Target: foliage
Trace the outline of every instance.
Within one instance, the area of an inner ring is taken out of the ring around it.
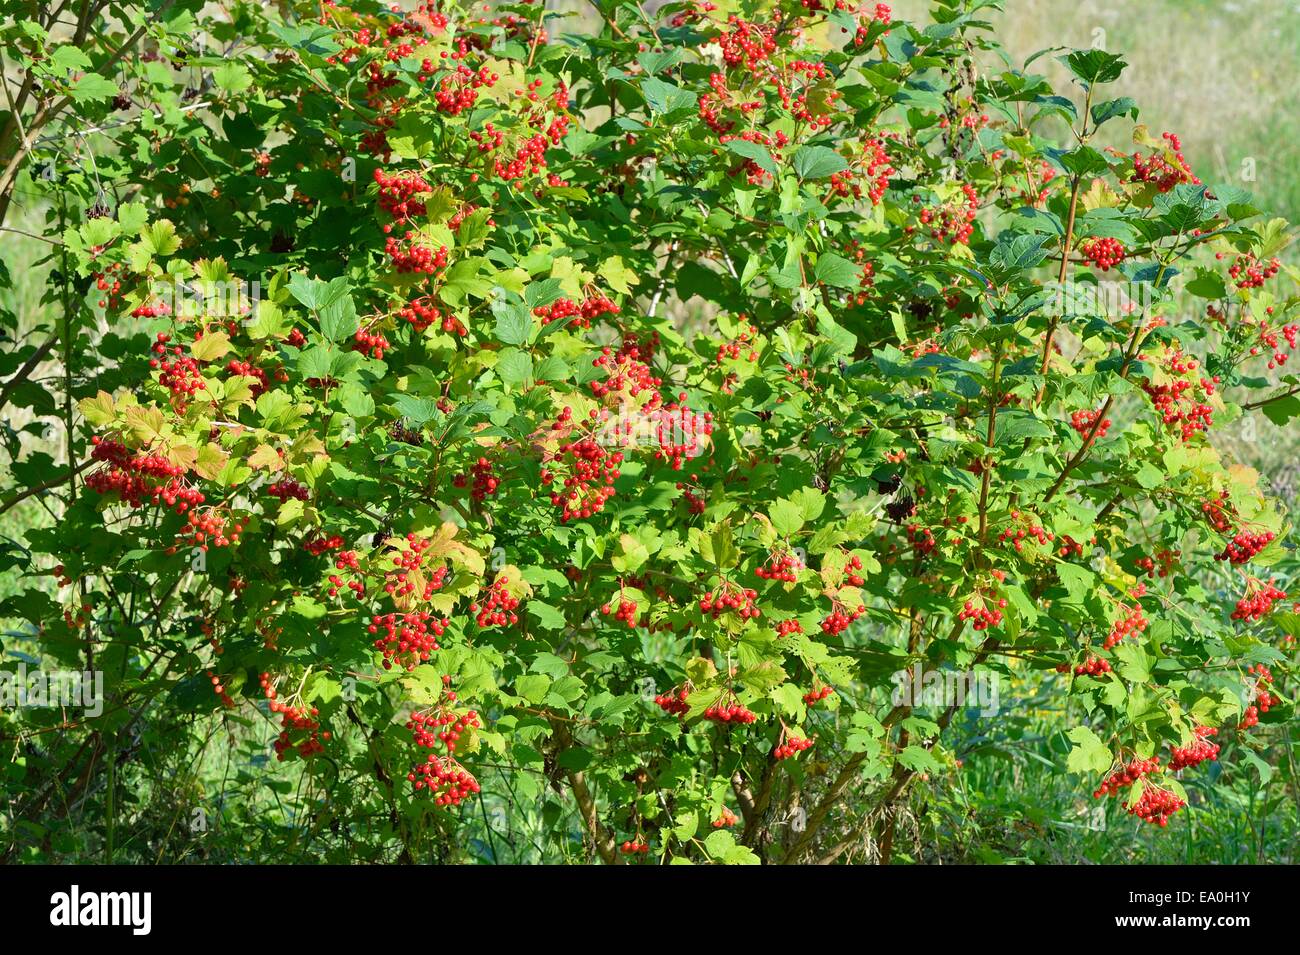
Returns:
[[[1300,407],[1286,361],[1296,338],[1294,272],[1275,259],[1290,235],[1237,188],[1199,181],[1176,136],[1134,128],[1132,154],[1090,146],[1099,126],[1136,121],[1138,104],[1105,95],[1126,64],[1107,51],[1055,51],[1076,82],[1058,92],[1028,64],[980,71],[997,49],[975,0],[939,2],[928,27],[893,20],[884,5],[670,3],[650,18],[635,4],[599,3],[600,29],[575,35],[541,6],[235,5],[223,11],[169,1],[148,9],[87,6],[74,36],[8,1],[4,40],[24,78],[6,120],[2,216],[18,183],[48,204],[53,325],[44,344],[6,343],[3,402],[30,417],[4,434],[15,486],[0,508],[38,501],[58,517],[0,555],[26,582],[0,613],[21,624],[6,641],[36,664],[104,673],[104,712],[72,719],[35,707],[9,711],[9,854],[31,859],[71,850],[146,857],[170,845],[118,847],[127,815],[217,809],[248,851],[376,860],[464,859],[475,806],[538,818],[537,839],[576,860],[749,863],[836,860],[864,845],[888,862],[907,801],[956,767],[943,735],[967,701],[918,691],[960,673],[981,684],[1035,673],[1073,703],[1066,765],[1074,786],[1164,827],[1188,798],[1182,782],[1213,761],[1273,768],[1264,745],[1293,715],[1287,687],[1300,615],[1282,608],[1292,565],[1286,516],[1249,469],[1223,458],[1207,437],[1257,406],[1283,428]],[[161,765],[261,747],[268,758],[296,765],[294,807],[281,831],[205,792],[166,792]],[[119,782],[137,752],[164,743],[150,792]],[[31,376],[51,356],[63,371],[54,388]],[[1194,315],[1176,313],[1176,288],[1203,300]]]

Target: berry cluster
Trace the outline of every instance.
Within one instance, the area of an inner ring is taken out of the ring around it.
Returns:
[[[282,503],[290,499],[294,499],[306,502],[310,499],[310,490],[304,485],[292,478],[284,478],[267,486],[266,490],[268,495],[276,498]]]
[[[757,720],[757,715],[737,700],[733,693],[729,691],[719,701],[706,709],[703,714],[703,718],[710,721],[726,725],[741,724],[751,724]]]
[[[762,579],[793,583],[798,581],[798,572],[804,569],[805,565],[799,557],[789,552],[771,554],[766,564],[759,566],[755,571],[756,576]]]
[[[814,740],[806,738],[785,734],[782,742],[773,749],[772,756],[778,760],[784,760],[810,748],[814,745]]]
[[[804,694],[803,700],[806,705],[811,707],[834,693],[834,689],[830,685],[825,685],[819,688],[815,688]]]
[[[1173,133],[1165,132],[1162,137],[1166,142],[1165,149],[1158,151],[1153,151],[1150,156],[1144,157],[1139,153],[1133,153],[1134,174],[1133,181],[1154,184],[1159,192],[1164,193],[1183,183],[1199,185],[1201,181],[1192,172],[1183,154],[1180,138]]]
[[[561,298],[547,306],[539,306],[533,309],[533,314],[540,319],[543,325],[572,318],[571,325],[576,328],[590,328],[593,320],[608,315],[617,315],[620,311],[619,306],[602,293],[587,296],[580,304],[568,298]]]
[[[1276,587],[1272,577],[1266,583],[1253,578],[1248,581],[1247,593],[1238,601],[1230,619],[1251,622],[1259,621],[1270,612],[1275,602],[1286,599],[1286,592]]]
[[[802,626],[798,620],[792,618],[781,621],[776,624],[776,633],[778,638],[786,637],[794,633],[804,633]]]
[[[637,836],[635,839],[627,840],[621,843],[620,850],[623,854],[628,855],[647,854],[649,850],[649,846],[642,836]]]
[[[1150,556],[1139,557],[1135,562],[1138,569],[1144,572],[1149,576],[1153,574],[1161,578],[1167,577],[1181,556],[1181,551],[1164,548],[1156,553],[1154,559]]]
[[[476,779],[451,757],[441,757],[431,752],[425,762],[415,764],[407,776],[415,791],[434,796],[435,805],[442,807],[456,806],[467,797],[480,791],[480,787]]]
[[[1215,394],[1219,379],[1193,376],[1199,365],[1198,361],[1174,349],[1166,356],[1164,367],[1171,380],[1158,384],[1148,379],[1142,386],[1166,426],[1180,433],[1182,440],[1187,441],[1196,434],[1207,429],[1213,422],[1213,409],[1206,401]]]
[[[675,688],[668,693],[657,695],[654,699],[655,704],[661,708],[666,714],[682,717],[688,712],[690,707],[688,701],[689,689],[685,687]]]
[[[499,479],[495,476],[492,462],[484,457],[480,457],[471,465],[470,476],[472,480],[471,497],[475,500],[481,501],[488,497],[496,494],[500,483]],[[464,474],[458,474],[453,481],[454,486],[464,488],[469,482]]]
[[[93,436],[91,460],[105,463],[105,467],[97,469],[86,478],[86,486],[100,495],[115,494],[124,503],[133,508],[141,508],[147,504],[164,505],[181,515],[204,502],[204,495],[196,489],[187,487],[180,481],[185,469],[158,454],[137,454],[115,439]]]
[[[1148,624],[1140,604],[1135,602],[1131,607],[1121,607],[1122,616],[1113,624],[1105,641],[1103,647],[1108,650],[1112,648],[1128,636],[1137,636],[1144,632]]]
[[[1105,659],[1090,654],[1086,659],[1084,663],[1077,665],[1074,669],[1075,675],[1084,675],[1096,677],[1106,673],[1111,672],[1111,666]]]
[[[469,730],[480,726],[478,715],[473,709],[459,715],[449,709],[429,712],[414,712],[406,723],[406,728],[412,732],[413,742],[418,746],[433,749],[441,745],[449,755],[456,752],[461,736]]]
[[[1244,254],[1238,256],[1228,271],[1230,277],[1239,289],[1261,288],[1265,282],[1278,274],[1281,264],[1279,259],[1275,257],[1265,264],[1261,264],[1260,260],[1252,254]]]
[[[392,557],[392,566],[385,576],[384,590],[399,607],[408,607],[418,602],[428,600],[437,591],[443,587],[450,571],[446,563],[440,563],[429,572],[425,566],[427,552],[433,543],[432,539],[424,538],[409,532],[405,539],[405,547],[398,546]]]
[[[762,614],[754,602],[758,592],[752,589],[744,588],[724,577],[718,588],[709,591],[699,600],[698,605],[701,612],[710,615],[715,619],[729,612],[735,612],[742,620],[757,618]]]
[[[1098,424],[1100,410],[1077,410],[1072,412],[1070,421],[1073,429],[1088,443],[1106,437],[1108,431],[1112,424],[1111,419],[1105,418]]]
[[[429,658],[432,653],[441,648],[437,640],[444,634],[448,622],[422,610],[406,613],[391,613],[373,616],[367,632],[377,636],[373,643],[374,647],[383,654],[382,666],[387,670],[397,664],[410,672]]]
[[[159,383],[170,391],[172,405],[178,411],[182,410],[197,391],[206,389],[199,363],[193,358],[184,354],[180,346],[169,346],[170,335],[159,332],[151,349],[158,357],[149,359],[150,368],[159,370]]]
[[[468,610],[475,615],[476,624],[482,628],[512,626],[518,623],[518,616],[515,612],[521,602],[509,592],[507,581],[503,578],[495,581],[488,590],[486,598],[471,603]]]
[[[1271,531],[1266,531],[1255,533],[1243,530],[1236,533],[1225,545],[1223,550],[1213,556],[1218,560],[1226,560],[1235,565],[1247,563],[1262,551],[1274,540],[1276,535]]]
[[[385,352],[391,345],[383,334],[363,328],[358,328],[354,334],[353,349],[377,360],[382,360]]]
[[[1095,267],[1104,272],[1123,261],[1127,252],[1123,246],[1117,239],[1106,237],[1088,238],[1079,244],[1079,253]]]
[[[602,604],[601,613],[607,616],[612,614],[630,628],[635,628],[638,610],[638,606],[634,601],[626,599],[620,599],[615,606],[611,603]]]
[[[730,827],[734,825],[738,820],[737,816],[727,807],[724,806],[718,818],[712,822],[712,827],[716,829]]]
[[[982,631],[1000,625],[1003,620],[1002,610],[1006,608],[1008,600],[999,597],[996,607],[989,607],[981,595],[964,602],[962,610],[958,614],[959,620],[971,620],[973,630]]]
[[[1220,749],[1219,745],[1210,742],[1207,737],[1217,735],[1217,729],[1207,726],[1196,726],[1194,730],[1195,742],[1187,747],[1172,747],[1170,760],[1168,766],[1169,770],[1175,772],[1198,765],[1202,762],[1216,760]]]
[[[568,474],[561,479],[562,489],[550,493],[551,504],[561,510],[561,522],[567,522],[575,517],[586,518],[603,510],[606,503],[616,493],[612,483],[620,476],[619,467],[624,459],[622,451],[610,451],[589,435],[562,443],[552,459],[552,466],[567,465]],[[571,408],[566,406],[552,427],[553,431],[573,431]],[[542,468],[541,479],[544,485],[551,486],[559,475],[551,468]]]
[[[413,172],[399,172],[390,176],[381,167],[374,170],[374,179],[378,187],[378,205],[398,223],[404,223],[413,217],[422,216],[426,213],[425,204],[415,197],[433,192],[432,188],[421,176]]]
[[[866,612],[865,606],[859,606],[851,611],[837,601],[833,606],[831,613],[821,621],[820,626],[821,631],[828,636],[836,636],[844,632],[860,617]],[[801,628],[796,632],[802,632]]]
[[[1118,794],[1120,790],[1131,786],[1145,776],[1163,771],[1159,758],[1152,757],[1144,760],[1135,758],[1126,765],[1115,770],[1103,780],[1099,787],[1093,794],[1094,798],[1101,798],[1105,796]]]
[[[1239,725],[1240,729],[1244,731],[1258,724],[1260,713],[1267,713],[1272,706],[1277,700],[1266,687],[1272,684],[1273,677],[1268,667],[1261,663],[1250,667],[1247,672],[1255,678],[1251,691],[1251,704],[1247,706]]]

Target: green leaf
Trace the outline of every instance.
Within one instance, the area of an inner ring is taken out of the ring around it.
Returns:
[[[828,252],[820,255],[814,267],[814,278],[832,287],[850,289],[857,288],[861,279],[861,268],[838,254]]]
[[[756,143],[739,139],[733,139],[728,141],[726,145],[729,151],[754,162],[762,169],[767,172],[774,178],[778,177],[779,173],[771,154],[768,149]]]
[[[498,297],[492,301],[491,310],[496,319],[494,333],[497,340],[509,345],[526,345],[531,339],[534,325],[533,317],[527,307],[520,303],[507,301],[504,297]]]
[[[833,149],[823,146],[802,146],[792,156],[792,167],[796,175],[803,180],[824,178],[848,168],[848,162]]]
[[[1067,770],[1072,773],[1090,775],[1107,771],[1113,763],[1113,754],[1099,737],[1087,726],[1077,726],[1070,730],[1067,735],[1074,745],[1067,759]]]

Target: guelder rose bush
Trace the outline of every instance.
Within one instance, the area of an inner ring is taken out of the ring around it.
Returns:
[[[103,197],[89,176],[33,181],[59,207],[59,275],[90,356],[75,358],[67,406],[32,404],[37,414],[68,424],[70,473],[39,492],[61,515],[56,527],[29,533],[31,588],[6,603],[57,660],[110,662],[110,715],[66,732],[125,742],[137,707],[235,724],[265,713],[277,759],[302,762],[319,800],[374,798],[381,856],[408,859],[423,845],[455,846],[490,765],[524,805],[561,792],[588,854],[603,861],[799,862],[838,859],[857,845],[890,859],[898,807],[957,768],[943,736],[962,704],[897,700],[894,673],[966,671],[1001,682],[1004,711],[1027,681],[1070,701],[1068,770],[1080,791],[1163,828],[1192,811],[1180,778],[1253,760],[1270,726],[1289,719],[1290,641],[1297,631],[1283,511],[1252,472],[1216,451],[1215,431],[1238,428],[1258,408],[1278,427],[1296,412],[1294,273],[1276,258],[1288,236],[1236,186],[1205,182],[1175,135],[1137,125],[1138,105],[1106,94],[1125,63],[1100,49],[1056,54],[1073,78],[1062,90],[1001,58],[974,2],[940,2],[928,27],[896,21],[884,3],[670,3],[649,17],[633,4],[599,3],[599,25],[584,32],[537,5],[423,4],[412,10],[324,1],[200,22],[214,42],[182,62],[127,56],[125,87],[79,104],[85,118],[128,116],[107,161],[140,184]],[[17,45],[23,64],[42,63],[54,41],[29,30]],[[65,772],[85,755],[71,746],[28,772]],[[169,69],[189,70],[194,95],[169,89]]]

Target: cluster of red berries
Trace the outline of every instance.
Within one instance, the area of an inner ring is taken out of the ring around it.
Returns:
[[[413,712],[405,725],[412,733],[413,742],[418,746],[433,749],[440,745],[445,748],[448,754],[454,754],[458,746],[461,736],[470,729],[480,727],[477,711],[469,710],[459,715],[449,710],[440,710],[431,712]]]
[[[1182,809],[1187,803],[1171,791],[1159,788],[1152,785],[1147,785],[1135,805],[1127,807],[1127,811],[1149,823],[1165,827],[1170,816]]]
[[[655,704],[661,708],[667,715],[684,716],[689,710],[690,706],[688,702],[689,689],[684,687],[676,688],[668,693],[657,695],[654,699]]]
[[[182,515],[205,501],[204,495],[196,489],[186,487],[180,482],[185,468],[171,462],[165,456],[153,454],[136,454],[119,441],[93,436],[91,459],[108,465],[91,473],[86,480],[87,487],[102,495],[113,493],[123,502],[133,508],[140,508],[146,504],[163,505]]]
[[[1106,237],[1097,237],[1084,240],[1079,246],[1080,254],[1097,268],[1104,272],[1123,261],[1127,252],[1123,245],[1117,239]]]
[[[710,436],[713,432],[713,415],[710,411],[701,415],[684,406],[686,396],[683,392],[679,397],[679,403],[653,410],[648,414],[657,444],[653,455],[655,460],[667,463],[674,470],[681,471],[685,461],[697,457],[701,452],[700,436]]]
[[[499,80],[499,75],[490,71],[485,65],[476,71],[462,64],[458,64],[455,71],[443,77],[434,93],[435,102],[439,110],[448,116],[457,116],[474,105],[478,97],[478,90],[485,87],[489,88]]]
[[[1099,410],[1077,410],[1071,413],[1071,425],[1082,438],[1089,443],[1105,437],[1112,424],[1111,418],[1104,418],[1098,426]],[[1094,434],[1094,425],[1096,429]]]
[[[626,840],[621,843],[620,850],[623,854],[628,855],[647,854],[649,851],[649,846],[643,837],[638,836],[637,838],[630,840]]]
[[[713,821],[712,826],[715,829],[725,828],[733,826],[738,820],[737,816],[727,807],[724,806],[718,818]]]
[[[1181,555],[1181,551],[1165,548],[1157,552],[1154,558],[1147,556],[1140,557],[1135,562],[1138,569],[1144,572],[1149,576],[1153,574],[1161,578],[1168,577]]]
[[[329,551],[341,548],[346,542],[342,536],[336,534],[315,536],[303,542],[303,549],[314,556],[318,556]]]
[[[385,352],[391,345],[383,334],[375,331],[371,331],[364,328],[358,328],[354,334],[353,349],[377,360],[382,360]]]
[[[820,626],[821,631],[828,636],[836,636],[844,632],[860,617],[866,612],[865,606],[859,606],[852,611],[837,602],[828,616],[821,621]],[[802,632],[801,628],[796,632]]]
[[[1219,378],[1176,377],[1161,385],[1148,380],[1142,385],[1166,426],[1179,432],[1183,441],[1187,441],[1196,434],[1209,428],[1213,422],[1213,409],[1206,401],[1215,394]],[[1167,367],[1170,374],[1176,376],[1188,375],[1198,369],[1198,361],[1175,351],[1168,358]]]
[[[391,613],[373,616],[367,632],[377,636],[372,645],[383,655],[382,665],[387,670],[397,664],[411,672],[421,663],[427,661],[432,653],[440,648],[438,640],[445,632],[448,622],[422,610],[406,613]]]
[[[1260,713],[1267,713],[1272,706],[1277,700],[1266,687],[1273,683],[1273,677],[1268,667],[1261,663],[1250,667],[1247,672],[1256,678],[1252,691],[1252,703],[1247,706],[1239,725],[1243,731],[1257,725]]]
[[[211,674],[209,678],[214,692],[220,699],[223,705],[228,708],[234,707],[235,703],[233,699],[229,694],[220,676],[216,674]]]
[[[772,756],[778,760],[784,760],[810,748],[814,745],[814,740],[806,738],[790,735],[785,737],[784,741],[773,749]]]
[[[1055,541],[1055,534],[1047,531],[1042,525],[1031,522],[1027,528],[1008,528],[1001,533],[998,538],[999,542],[1011,541],[1016,551],[1021,551],[1026,538],[1031,538],[1042,546]],[[1011,514],[1013,520],[1020,520],[1020,512],[1013,510]]]
[[[620,620],[630,628],[634,628],[636,624],[638,606],[634,601],[621,598],[616,607],[609,603],[602,604],[601,613],[608,617],[612,612],[616,619]]]
[[[238,543],[245,525],[238,521],[228,521],[224,513],[213,507],[204,511],[192,508],[187,513],[186,523],[179,529],[176,544],[166,549],[166,553],[175,554],[180,546],[195,547],[206,552],[209,546],[222,547],[233,546]]]
[[[1159,192],[1164,193],[1183,183],[1199,185],[1201,181],[1192,172],[1183,154],[1179,137],[1172,133],[1166,132],[1162,136],[1166,143],[1165,151],[1153,151],[1150,156],[1144,157],[1138,153],[1133,153],[1134,182],[1154,183]]]
[[[324,751],[324,742],[332,738],[329,731],[320,732],[319,712],[317,707],[300,707],[278,702],[270,674],[263,672],[260,676],[260,684],[269,703],[270,712],[281,714],[281,730],[273,745],[279,761],[283,761],[290,750],[296,751],[300,757],[305,759]],[[305,737],[296,735],[306,733]]]
[[[861,558],[856,555],[849,555],[844,568],[844,572],[845,576],[844,580],[847,585],[855,587],[860,587],[866,582],[859,572],[862,568]]]
[[[802,626],[798,620],[792,618],[778,622],[775,629],[778,638],[786,637],[794,633],[804,633]]]
[[[1238,256],[1229,270],[1229,275],[1239,289],[1261,288],[1265,282],[1278,274],[1281,264],[1279,259],[1275,257],[1264,265],[1252,254],[1243,254]]]
[[[390,215],[399,223],[404,223],[414,217],[423,216],[427,210],[425,204],[415,197],[433,192],[433,188],[419,174],[412,172],[399,172],[390,176],[381,167],[374,170],[374,179],[378,187],[378,202],[381,208]]]
[[[1003,615],[1002,610],[1006,608],[1008,601],[1004,598],[998,598],[995,607],[990,607],[981,596],[978,603],[973,599],[967,599],[958,615],[959,620],[971,620],[973,630],[982,631],[1000,625],[1003,621]]]
[[[830,685],[825,685],[820,688],[815,688],[804,694],[803,700],[806,705],[811,707],[834,693],[834,689]]]
[[[1097,656],[1090,655],[1086,659],[1084,663],[1077,665],[1074,669],[1075,675],[1086,675],[1096,677],[1106,673],[1111,672],[1111,665],[1104,659]]]
[[[412,300],[396,312],[397,316],[411,325],[417,333],[422,333],[431,326],[439,325],[443,331],[463,336],[468,333],[467,328],[453,315],[449,313],[444,314],[427,295]]]
[[[480,457],[470,467],[471,491],[471,497],[475,500],[481,501],[488,497],[496,494],[500,484],[499,479],[495,476],[492,462],[484,457]],[[464,488],[469,482],[465,474],[458,474],[453,480],[454,486]]]
[[[725,699],[721,699],[704,711],[703,718],[710,721],[726,725],[754,723],[757,719],[757,714],[739,702],[733,694],[727,693]]]
[[[192,357],[184,355],[181,346],[168,346],[171,335],[159,332],[151,349],[158,357],[151,358],[149,364],[151,368],[159,370],[159,383],[170,391],[173,406],[179,410],[190,400],[197,391],[206,389],[199,363]]]
[[[921,210],[919,217],[921,224],[930,227],[929,234],[933,239],[955,245],[968,243],[973,231],[979,205],[978,193],[971,184],[962,184],[963,199],[941,205],[937,208],[926,207]],[[915,201],[921,201],[919,195]]]
[[[567,463],[569,472],[562,480],[562,490],[552,491],[550,496],[552,505],[560,509],[562,523],[577,517],[586,518],[603,510],[606,503],[616,493],[612,483],[620,476],[619,467],[624,459],[621,451],[609,451],[589,435],[562,444],[554,456],[553,463]],[[552,431],[573,430],[571,408],[565,406],[558,420],[552,426]],[[543,468],[541,478],[543,485],[551,486],[558,475],[550,468]]]
[[[1207,726],[1196,726],[1193,731],[1196,741],[1188,747],[1172,747],[1170,760],[1168,766],[1169,770],[1175,772],[1198,765],[1202,762],[1216,760],[1220,749],[1219,745],[1210,742],[1207,737],[1217,735],[1217,729]]]
[[[1270,531],[1255,533],[1243,530],[1236,533],[1225,545],[1222,551],[1214,555],[1216,560],[1227,560],[1236,565],[1247,563],[1268,546],[1275,538],[1275,534]]]
[[[304,502],[310,500],[310,490],[304,485],[292,478],[284,478],[267,486],[267,494],[278,499],[282,503],[290,499],[296,499]]]
[[[711,590],[700,599],[698,605],[701,612],[710,615],[715,619],[729,612],[733,612],[743,619],[753,619],[761,616],[761,612],[754,602],[758,592],[752,589],[743,587],[724,578],[717,589]]]
[[[407,777],[415,791],[434,796],[435,805],[442,807],[457,806],[467,797],[480,791],[478,781],[451,757],[441,757],[431,752],[424,763],[415,763]]]
[[[445,585],[449,570],[446,564],[440,564],[430,572],[426,572],[425,563],[426,553],[432,545],[432,539],[424,538],[409,532],[405,539],[407,547],[398,549],[392,558],[392,568],[386,575],[384,589],[399,606],[428,599]]]
[[[754,572],[760,579],[788,582],[792,583],[797,581],[799,571],[803,570],[805,566],[802,560],[797,556],[788,552],[771,555],[766,564],[759,567]]]
[[[1115,770],[1103,780],[1099,787],[1093,794],[1094,798],[1101,798],[1105,796],[1118,794],[1122,790],[1132,785],[1145,776],[1163,771],[1159,758],[1153,757],[1145,760],[1135,758],[1126,765]]]
[[[407,231],[402,241],[390,236],[386,239],[385,250],[395,271],[399,273],[409,273],[434,275],[447,268],[448,258],[448,251],[445,245],[436,250],[420,244],[418,234],[413,231]]]
[[[1144,632],[1148,624],[1140,604],[1135,603],[1130,607],[1120,607],[1123,616],[1113,624],[1103,645],[1104,649],[1110,649],[1129,636],[1137,636]]]
[[[543,325],[572,318],[572,326],[576,328],[590,328],[593,320],[608,315],[618,315],[621,308],[604,294],[588,295],[580,304],[568,298],[561,298],[547,306],[539,306],[533,309],[533,314],[540,319]]]
[[[1275,602],[1286,599],[1286,592],[1275,586],[1273,577],[1266,583],[1253,579],[1249,580],[1247,593],[1237,601],[1235,609],[1231,615],[1231,619],[1252,622],[1260,620],[1270,612]]]
[[[476,624],[482,628],[512,626],[518,623],[518,616],[515,612],[520,604],[520,600],[509,593],[507,580],[498,578],[489,588],[485,599],[473,602],[469,606],[470,612],[475,615]]]
[[[1282,326],[1280,330],[1287,343],[1287,350],[1281,347],[1278,335],[1278,329],[1265,319],[1260,323],[1258,331],[1259,344],[1250,348],[1250,356],[1258,356],[1262,347],[1272,352],[1267,366],[1270,371],[1285,364],[1300,342],[1300,325],[1293,323]],[[1269,305],[1267,312],[1272,315],[1273,308]]]

